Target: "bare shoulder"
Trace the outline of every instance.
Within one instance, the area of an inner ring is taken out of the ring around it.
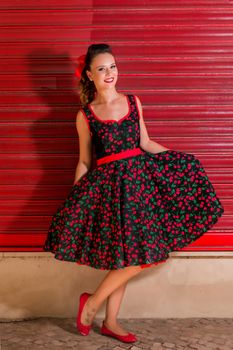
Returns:
[[[134,95],[135,98],[138,105],[138,106],[142,108],[142,105],[140,99],[137,95]]]
[[[84,113],[82,108],[80,108],[77,113],[76,118],[76,123],[79,122],[84,122],[85,120]]]
[[[76,118],[76,125],[78,128],[78,125],[85,125],[86,123],[86,118],[84,112],[82,108],[80,108],[77,113]]]
[[[136,97],[137,102],[140,102],[141,104],[140,98],[136,95],[134,94],[135,99]]]
[[[91,134],[89,124],[87,118],[86,118],[84,110],[81,108],[80,108],[77,113],[76,118],[76,126],[79,136],[83,136],[88,139]]]

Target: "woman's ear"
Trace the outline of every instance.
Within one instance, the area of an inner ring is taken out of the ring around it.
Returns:
[[[86,69],[87,78],[88,76],[89,80],[91,80],[92,82],[91,72],[87,70]]]

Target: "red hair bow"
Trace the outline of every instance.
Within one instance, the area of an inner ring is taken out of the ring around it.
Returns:
[[[75,74],[79,80],[81,79],[81,75],[84,67],[85,65],[85,63],[86,55],[82,55],[78,57],[77,61],[78,65],[75,71]]]

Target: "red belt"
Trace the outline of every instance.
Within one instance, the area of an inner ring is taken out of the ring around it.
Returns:
[[[144,153],[141,148],[138,147],[133,149],[128,149],[128,150],[113,154],[97,159],[97,166],[105,163],[110,162],[114,160],[117,160],[133,156],[137,155],[142,154]]]

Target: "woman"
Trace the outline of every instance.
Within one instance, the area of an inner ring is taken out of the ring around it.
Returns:
[[[107,299],[106,315],[100,333],[114,337],[124,342],[136,342],[136,335],[125,330],[116,320],[128,281],[142,271],[142,268],[156,265],[167,260],[171,251],[179,250],[199,238],[217,222],[224,210],[200,162],[194,155],[169,149],[149,139],[143,117],[140,99],[136,95],[119,93],[116,88],[118,69],[111,47],[107,44],[94,44],[89,46],[86,55],[81,56],[76,74],[80,80],[80,97],[83,107],[77,112],[76,125],[79,137],[80,153],[73,187],[68,197],[55,213],[49,230],[49,234],[44,248],[54,253],[57,259],[70,261],[100,269],[110,270],[98,287],[92,294],[85,292],[81,294],[77,320],[77,326],[81,334],[88,336],[95,316],[102,303]],[[92,170],[92,146],[94,146],[97,159],[97,167]]]

